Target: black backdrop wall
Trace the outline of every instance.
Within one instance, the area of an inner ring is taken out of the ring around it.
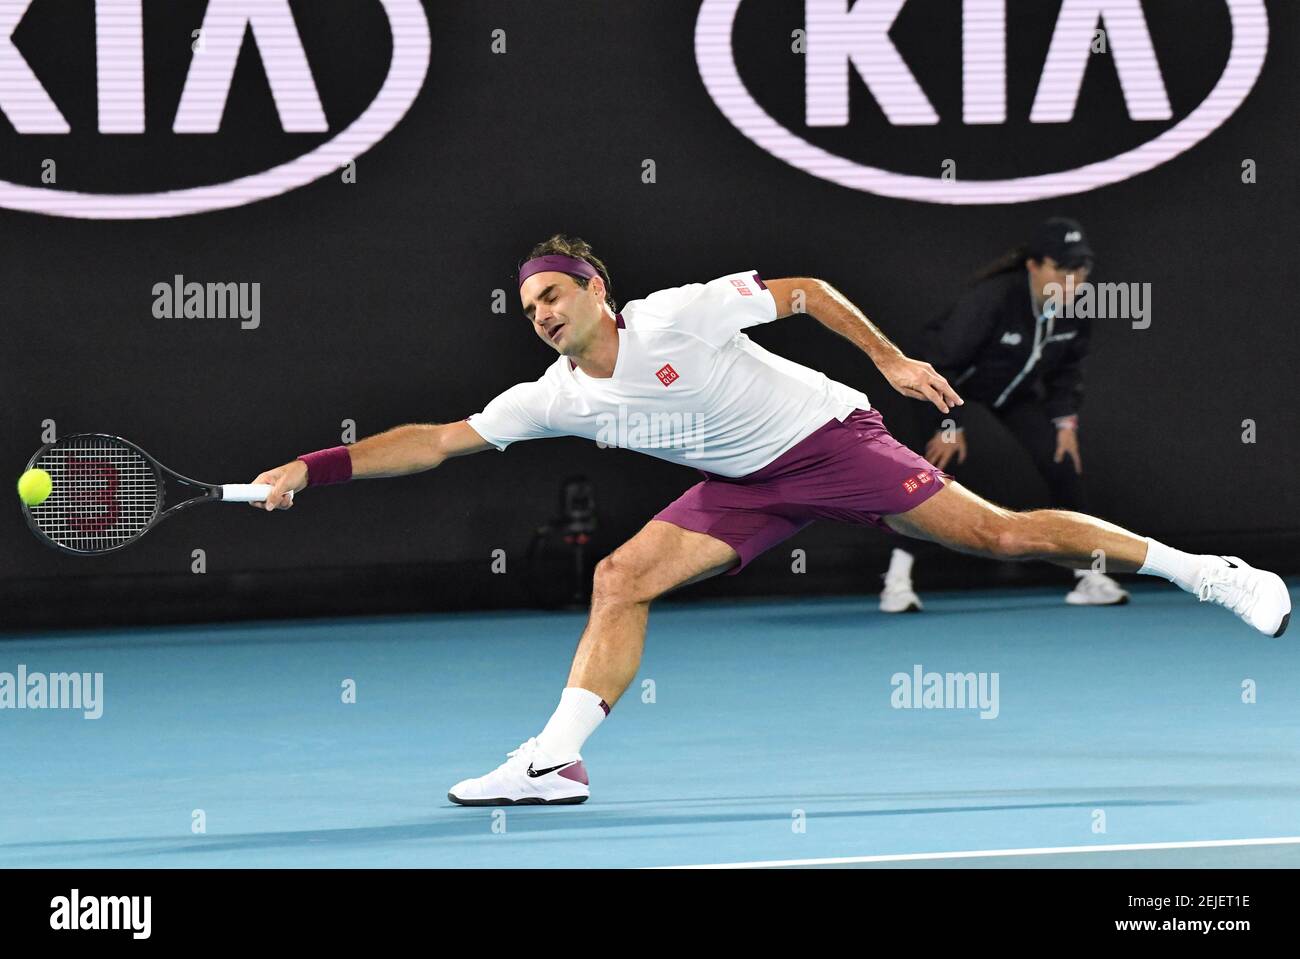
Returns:
[[[1292,572],[1300,536],[1293,288],[1300,139],[1296,133],[1298,5],[1269,1],[1269,51],[1255,89],[1217,131],[1157,169],[1090,192],[1027,203],[964,206],[884,198],[820,179],[771,156],[733,126],[704,89],[693,48],[698,2],[426,2],[433,52],[424,87],[403,121],[357,162],[354,184],[334,173],[297,190],[242,207],[170,219],[88,220],[0,210],[5,241],[2,460],[16,477],[52,420],[59,434],[101,430],[127,436],[185,474],[237,483],[307,450],[337,444],[348,419],[362,436],[402,422],[458,420],[516,381],[536,378],[553,358],[516,310],[511,271],[533,243],[558,230],[587,237],[610,266],[619,300],[749,267],[769,276],[816,275],[836,284],[906,349],[918,349],[921,324],[953,299],[965,277],[1058,211],[1083,220],[1100,255],[1101,279],[1152,284],[1151,327],[1115,320],[1095,323],[1082,442],[1096,512],[1119,523],[1191,548],[1238,551]],[[212,507],[165,524],[132,549],[93,560],[59,556],[28,535],[16,500],[0,516],[0,594],[7,626],[527,604],[523,576],[490,572],[493,549],[517,572],[533,528],[554,514],[561,480],[580,473],[595,481],[601,522],[597,551],[610,549],[697,478],[692,470],[567,438],[451,462],[433,474],[306,492],[293,512],[266,516],[245,507]],[[941,117],[934,126],[893,127],[855,72],[849,126],[815,130],[804,125],[804,55],[790,49],[806,13],[803,2],[745,0],[734,30],[737,67],[756,98],[784,125],[841,156],[902,172],[934,176],[952,159],[959,178],[1013,177],[1067,169],[1122,152],[1174,126],[1206,98],[1225,66],[1232,35],[1225,0],[1146,0],[1142,4],[1174,115],[1169,121],[1130,121],[1111,55],[1091,57],[1073,122],[1037,125],[1027,119],[1061,3],[1009,0],[1007,123],[975,127],[962,124],[960,1],[909,0],[890,35]],[[378,0],[317,0],[292,5],[331,133],[284,133],[255,43],[245,42],[218,134],[171,132],[205,2],[145,4],[146,132],[102,135],[96,129],[94,4],[36,0],[12,39],[70,124],[70,134],[22,134],[0,119],[1,179],[39,187],[45,160],[55,160],[58,189],[127,193],[217,182],[271,167],[325,142],[360,114],[385,78],[392,41]],[[873,589],[890,541],[876,532],[816,525],[788,545],[807,550],[808,573],[791,573],[789,549],[777,549],[740,576],[693,587],[695,594]],[[804,316],[755,331],[762,345],[864,389],[892,424],[915,413],[855,350]],[[1024,456],[977,414],[965,483],[1010,506],[1035,506],[1045,494]],[[153,287],[180,274],[188,281],[260,283],[261,320],[155,318]],[[956,562],[922,577],[986,584],[1004,572]],[[205,550],[207,573],[192,573],[193,550]],[[497,289],[511,298],[507,314],[492,312]],[[1243,161],[1254,160],[1258,182],[1242,183]],[[1257,442],[1241,442],[1245,419],[1256,422]]]

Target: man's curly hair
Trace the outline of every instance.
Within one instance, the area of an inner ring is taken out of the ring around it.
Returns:
[[[581,238],[568,236],[564,234],[556,234],[535,246],[526,259],[530,260],[537,257],[554,254],[562,254],[586,261],[598,272],[604,282],[606,290],[605,301],[611,311],[617,313],[617,306],[613,294],[613,286],[608,270],[602,261],[593,254],[591,245]],[[581,289],[586,289],[590,280],[585,277],[574,277],[575,282]]]

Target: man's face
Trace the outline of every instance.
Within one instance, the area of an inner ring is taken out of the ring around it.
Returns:
[[[572,276],[561,272],[544,272],[531,275],[519,289],[524,311],[538,336],[562,355],[572,356],[581,354],[593,340],[599,327],[605,293],[603,281],[598,277],[590,279],[586,289],[579,287]]]
[[[1044,257],[1041,262],[1030,258],[1026,264],[1036,295],[1041,299],[1047,299],[1050,293],[1046,288],[1052,284],[1059,284],[1063,291],[1068,288],[1067,282],[1072,283],[1073,288],[1077,290],[1079,286],[1087,281],[1090,269],[1086,266],[1063,267],[1050,257]]]

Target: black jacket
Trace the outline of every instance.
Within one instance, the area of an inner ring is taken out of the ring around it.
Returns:
[[[983,280],[965,293],[947,313],[925,326],[926,358],[965,400],[983,402],[995,411],[1023,398],[1037,395],[1044,403],[1052,419],[1078,413],[1083,399],[1082,362],[1088,347],[1090,320],[1057,315],[1049,319],[1034,315],[1026,270],[1018,269]],[[963,407],[956,407],[948,414],[938,414],[938,422],[951,418],[961,425]],[[1039,354],[1034,358],[1036,337],[1039,342]]]

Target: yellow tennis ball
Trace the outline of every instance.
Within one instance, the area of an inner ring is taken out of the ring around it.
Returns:
[[[19,495],[23,502],[29,506],[36,506],[45,501],[52,491],[52,480],[49,473],[40,469],[29,469],[19,478],[17,486]]]

